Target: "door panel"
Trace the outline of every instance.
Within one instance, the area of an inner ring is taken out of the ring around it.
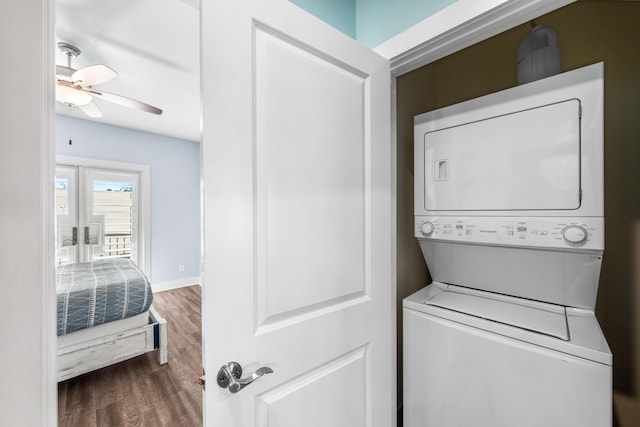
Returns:
[[[209,379],[205,395],[205,424],[212,426],[395,426],[395,290],[392,283],[390,97],[389,62],[284,0],[234,1],[202,3],[203,129],[204,280],[203,291],[204,362]],[[244,366],[243,379],[263,365],[274,370],[235,394],[216,385],[215,376],[222,364],[235,360]]]
[[[263,427],[275,425],[285,425],[290,426],[299,425],[299,420],[306,420],[304,425],[308,427],[346,427],[371,425],[367,420],[370,404],[367,392],[368,375],[367,348],[362,348],[315,369],[301,377],[258,396],[258,426]],[[318,400],[316,396],[332,396],[332,398]]]
[[[366,257],[365,232],[367,228],[364,169],[365,165],[364,112],[365,77],[347,69],[345,64],[336,64],[320,56],[309,47],[296,45],[292,41],[270,33],[270,29],[258,26],[255,33],[256,123],[255,170],[256,184],[257,293],[260,325],[275,320],[284,320],[363,296],[366,288]],[[282,102],[283,94],[289,92],[294,94]],[[343,113],[335,118],[335,111]],[[303,114],[298,114],[302,106]]]

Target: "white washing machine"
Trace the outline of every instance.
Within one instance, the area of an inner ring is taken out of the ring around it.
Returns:
[[[594,313],[604,244],[603,191],[603,65],[599,63],[415,117],[415,231],[434,283],[403,300],[404,336],[403,414],[405,427],[612,426],[612,355]]]

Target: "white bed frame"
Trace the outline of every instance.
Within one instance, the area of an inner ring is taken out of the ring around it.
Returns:
[[[148,311],[133,317],[96,326],[64,335],[58,337],[57,362],[57,381],[60,382],[97,369],[103,368],[148,352],[158,350],[158,362],[162,365],[167,363],[167,321],[151,306]]]

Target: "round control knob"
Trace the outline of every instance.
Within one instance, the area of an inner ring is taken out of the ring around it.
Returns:
[[[433,223],[431,222],[426,222],[422,224],[421,228],[421,232],[425,235],[430,235],[434,232],[435,228]]]
[[[562,234],[566,242],[572,245],[577,246],[583,245],[586,241],[588,236],[587,230],[583,227],[575,225],[571,225],[564,228]]]

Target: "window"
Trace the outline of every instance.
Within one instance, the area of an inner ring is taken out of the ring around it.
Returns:
[[[126,165],[127,169],[90,166],[121,166],[125,164],[114,164],[86,159],[76,159],[83,160],[90,165],[64,164],[60,161],[56,168],[55,191],[56,235],[56,263],[59,265],[110,258],[130,258],[144,270],[147,263],[148,251],[148,220],[148,167],[137,165]],[[146,200],[146,209],[141,207],[140,199]],[[141,193],[141,183],[145,184],[145,189]]]

